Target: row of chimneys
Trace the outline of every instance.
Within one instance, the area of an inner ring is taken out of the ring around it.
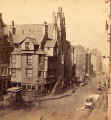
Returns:
[[[16,34],[16,29],[15,24],[13,19],[12,24],[12,33],[15,34]],[[48,34],[48,25],[46,21],[44,22],[45,28],[45,33]]]

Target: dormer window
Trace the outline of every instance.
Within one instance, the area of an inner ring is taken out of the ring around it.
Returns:
[[[29,42],[25,42],[25,50],[29,50]]]

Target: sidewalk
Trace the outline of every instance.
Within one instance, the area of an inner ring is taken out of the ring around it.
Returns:
[[[41,101],[52,100],[58,99],[70,96],[73,94],[73,89],[70,90],[69,90],[66,92],[61,94],[55,95],[50,95],[43,97],[40,98]]]

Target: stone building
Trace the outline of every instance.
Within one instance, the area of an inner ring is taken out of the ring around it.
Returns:
[[[91,59],[92,55],[91,56],[91,52],[88,48],[86,51],[86,58],[85,56],[86,60],[86,66],[85,70],[86,76],[90,76],[91,75],[93,71],[93,67]]]
[[[76,83],[80,82],[84,82],[84,81],[87,75],[87,77],[90,77],[93,73],[93,68],[92,55],[90,50],[85,48],[84,47],[80,45],[75,45],[77,46],[72,46],[72,53],[71,51],[72,55],[71,54],[72,58],[72,74],[73,82]]]
[[[72,50],[73,55],[72,53],[72,59],[74,68],[73,71],[75,76],[73,76],[77,79],[82,81],[83,80],[86,73],[86,51],[84,47],[80,45],[76,45],[78,46],[73,46],[73,52]]]
[[[13,49],[12,40],[10,35],[8,31],[7,30],[7,26],[4,22],[2,17],[2,13],[0,13],[0,92],[4,93],[3,92],[7,89],[5,88],[8,88],[9,83],[10,79],[10,77],[8,69],[10,61],[10,54]]]
[[[53,15],[53,20],[54,20],[51,24],[47,24],[47,21],[43,24],[36,24],[14,25],[14,21],[10,27],[10,29],[13,40],[15,47],[14,51],[12,53],[10,59],[11,57],[10,67],[12,84],[13,83],[16,85],[21,85],[26,87],[27,88],[32,88],[36,86],[38,88],[44,89],[51,90],[54,92],[59,85],[62,85],[64,88],[66,83],[67,84],[66,80],[64,79],[65,77],[70,84],[71,70],[72,69],[68,67],[71,66],[71,59],[70,44],[66,39],[66,38],[65,17],[62,8],[58,8],[58,10],[57,14]]]
[[[102,57],[101,52],[96,49],[92,49],[91,52],[91,62],[93,66],[93,71],[96,75],[96,73],[100,73],[103,72],[103,68]]]

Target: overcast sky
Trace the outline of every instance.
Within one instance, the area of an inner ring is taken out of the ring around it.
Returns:
[[[0,0],[0,11],[1,13],[2,11],[5,22],[6,23],[10,24],[13,19],[15,20],[15,23],[31,23],[44,23],[44,21],[51,22],[52,20],[52,13],[53,11],[57,11],[58,6],[62,6],[66,17],[67,39],[74,45],[77,44],[81,44],[87,47],[93,48],[97,48],[101,50],[103,54],[108,54],[108,44],[106,39],[105,28],[105,19],[106,13],[105,0]]]

